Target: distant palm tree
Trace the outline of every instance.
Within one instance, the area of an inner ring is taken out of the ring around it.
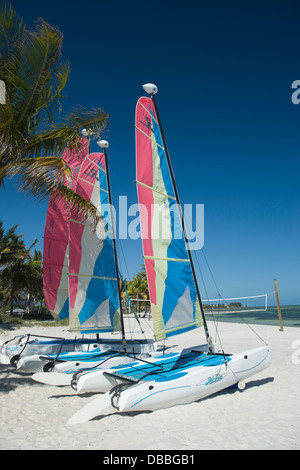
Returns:
[[[10,305],[10,313],[13,314],[13,309],[15,301],[22,299],[22,297],[25,302],[26,292],[30,293],[31,291],[37,287],[35,285],[37,274],[36,270],[34,266],[31,261],[24,262],[20,260],[15,261],[5,268],[3,270],[1,274],[2,282],[2,294],[4,298],[4,305]]]
[[[44,301],[43,288],[43,282],[42,255],[41,251],[34,250],[34,254],[30,260],[26,264],[27,272],[29,280],[29,283],[27,283],[26,287],[28,294],[27,311],[28,313],[34,304],[39,301],[40,308]]]
[[[17,225],[6,231],[4,229],[3,224],[0,220],[0,285],[1,299],[4,303],[4,306],[10,305],[10,311],[13,313],[14,302],[21,298],[25,291],[31,293],[40,289],[42,276],[41,265],[41,255],[35,249],[35,254],[33,258],[31,256],[31,250],[37,242],[37,240],[28,248],[26,247],[23,239],[23,235],[17,235],[15,232],[18,226]]]
[[[30,258],[30,250],[27,249],[21,235],[17,235],[15,232],[18,226],[18,224],[6,231],[5,231],[2,220],[0,222],[0,269],[8,265],[13,262],[18,261],[18,260],[23,261]]]
[[[96,136],[104,130],[107,124],[108,115],[100,107],[89,111],[80,106],[68,114],[60,117],[62,109],[61,102],[64,97],[63,91],[70,73],[70,65],[62,60],[62,52],[63,36],[61,32],[42,19],[38,19],[34,29],[27,28],[11,4],[5,1],[0,7],[0,79],[6,84],[6,103],[0,105],[0,187],[7,176],[18,176],[19,189],[27,192],[38,199],[43,199],[55,191],[76,207],[97,218],[95,208],[63,184],[64,178],[71,179],[71,171],[68,165],[60,156],[66,146],[80,148],[80,129],[85,128]]]
[[[149,298],[149,293],[146,273],[144,264],[143,266],[142,264],[142,270],[135,275],[132,281],[127,282],[127,290],[129,295],[131,299],[146,300],[150,299]],[[137,306],[137,310],[139,314],[140,311],[140,303],[142,302],[136,302]]]

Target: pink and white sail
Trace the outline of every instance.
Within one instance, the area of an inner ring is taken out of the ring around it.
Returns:
[[[46,303],[52,315],[56,318],[63,319],[69,316],[68,274],[69,246],[69,227],[70,207],[62,197],[54,195],[50,197],[46,221],[44,236],[43,277],[43,289]],[[73,174],[71,189],[76,190],[77,183],[77,179],[83,160],[87,156],[89,147],[88,140],[82,137],[81,145],[79,149],[74,149],[66,148],[61,157],[67,162],[71,169]],[[69,184],[65,178],[64,185]]]

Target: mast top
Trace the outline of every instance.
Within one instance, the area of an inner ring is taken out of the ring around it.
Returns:
[[[99,140],[98,142],[97,140],[97,145],[102,148],[108,148],[109,146],[109,145],[108,141],[104,140]]]
[[[155,84],[149,83],[145,84],[143,86],[144,91],[149,94],[152,95],[156,94],[158,92],[158,88]]]

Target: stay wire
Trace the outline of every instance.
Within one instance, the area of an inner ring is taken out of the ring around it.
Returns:
[[[211,268],[209,264],[203,248],[202,246],[201,250],[207,266],[218,294],[219,300],[218,310],[219,310],[221,297],[223,301],[224,301],[221,295],[217,284]],[[216,331],[216,339],[217,337],[219,342],[222,350],[224,354],[224,352],[219,332],[219,318],[220,314],[217,315],[217,321],[211,307],[211,312],[213,319]],[[266,345],[268,344],[264,340],[254,329],[241,315],[239,312],[236,312],[239,316],[243,323]],[[194,258],[196,259],[197,266],[199,271],[207,299],[209,299],[208,293],[206,287],[198,258],[199,257],[195,254]],[[191,220],[188,216],[188,220],[191,224],[192,230],[195,231],[194,225],[193,224],[193,220]],[[182,203],[184,204],[184,200],[181,193],[179,189],[178,189]],[[211,306],[210,303],[207,305]],[[225,302],[228,305],[226,301]]]

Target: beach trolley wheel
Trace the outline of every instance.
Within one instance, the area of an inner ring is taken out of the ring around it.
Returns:
[[[78,380],[77,377],[73,377],[70,384],[72,389],[75,389],[73,390],[77,391],[77,384]]]
[[[13,356],[10,360],[11,365],[14,365],[12,366],[17,367],[17,363],[20,358],[20,355],[17,355]]]
[[[246,383],[242,381],[239,381],[237,385],[239,390],[241,391],[245,389],[246,387]]]
[[[50,362],[49,362],[43,367],[43,371],[46,372],[51,372],[53,370],[54,364],[51,360]]]

